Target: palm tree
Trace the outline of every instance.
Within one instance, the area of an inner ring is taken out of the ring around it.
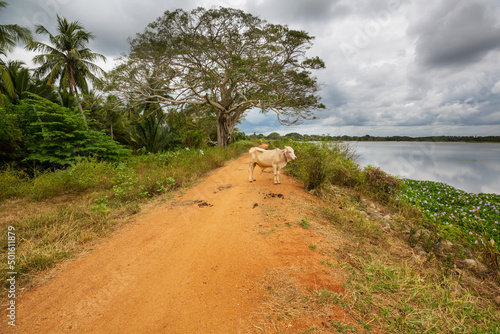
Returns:
[[[105,74],[103,70],[93,62],[100,59],[106,62],[106,57],[101,54],[93,52],[86,46],[95,36],[83,28],[78,21],[68,23],[67,19],[57,16],[58,26],[57,28],[58,34],[53,36],[43,25],[36,25],[36,34],[48,35],[51,45],[36,41],[33,41],[26,46],[27,50],[43,52],[33,58],[34,63],[41,65],[34,73],[39,77],[45,77],[48,85],[52,85],[55,81],[59,80],[59,89],[67,91],[76,97],[79,108],[86,125],[86,118],[82,108],[81,103],[78,97],[78,88],[83,93],[87,93],[88,89],[87,80],[93,83],[100,81],[97,75]]]
[[[21,27],[17,25],[0,25],[0,56],[4,56],[13,49],[17,42],[20,41],[27,43],[31,40],[31,32],[26,28]],[[0,57],[0,92],[5,93],[12,99],[15,99],[16,94],[14,85],[7,69],[5,62]],[[4,1],[0,1],[0,8],[5,8],[8,4]]]
[[[20,98],[23,92],[30,90],[31,86],[31,76],[28,69],[24,66],[24,62],[20,61],[8,61],[4,67],[5,71],[10,78],[12,84],[13,90],[9,95],[12,102],[16,103]]]
[[[169,142],[175,143],[176,136],[171,130],[166,123],[166,115],[162,110],[152,113],[145,117],[140,121],[133,123],[132,138],[136,144],[152,153],[156,153],[168,148]]]

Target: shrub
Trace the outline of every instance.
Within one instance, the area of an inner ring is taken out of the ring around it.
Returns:
[[[368,190],[372,192],[376,196],[380,199],[384,201],[388,201],[391,194],[395,193],[399,188],[399,184],[398,179],[394,177],[387,174],[378,167],[368,166],[364,170],[364,174],[367,182]]]
[[[291,161],[289,169],[291,174],[300,179],[308,190],[316,189],[327,184],[331,184],[339,186],[346,186],[354,189],[362,183],[362,174],[358,165],[352,158],[352,153],[349,147],[341,143],[302,144],[296,143],[293,146],[297,156],[297,160]]]

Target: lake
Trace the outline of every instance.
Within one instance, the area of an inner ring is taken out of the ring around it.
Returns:
[[[357,155],[357,161],[361,166],[373,165],[392,175],[418,180],[426,180],[446,183],[456,188],[473,193],[491,193],[500,194],[500,143],[468,143],[446,142],[347,142]]]

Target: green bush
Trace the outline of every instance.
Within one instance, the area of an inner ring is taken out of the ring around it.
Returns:
[[[90,189],[107,189],[111,188],[111,178],[115,173],[115,168],[114,164],[107,161],[101,161],[93,157],[84,159],[70,167],[67,172],[68,172],[70,178],[70,182],[68,185],[74,192],[83,191]]]
[[[69,109],[60,106],[35,95],[30,95],[30,97],[21,101],[21,106],[32,110],[36,113],[38,121],[30,124],[27,127],[30,134],[28,150],[29,154],[24,160],[37,162],[47,167],[61,167],[71,165],[85,157],[93,156],[98,158],[112,161],[116,161],[127,153],[128,150],[113,140],[104,133],[86,128],[81,115]]]
[[[14,105],[6,104],[0,108],[0,165],[17,162],[21,161],[24,157],[25,152],[24,151],[23,134],[19,125],[21,117],[14,112]]]
[[[63,170],[58,170],[53,172],[47,171],[40,173],[30,181],[30,194],[33,199],[38,200],[68,194],[75,194],[83,192],[87,190],[104,190],[112,188],[111,180],[116,171],[112,163],[104,161],[99,161],[95,158],[87,158]]]
[[[81,116],[76,111],[66,108],[33,94],[26,93],[25,97],[17,105],[7,104],[0,108],[0,164],[6,164],[13,163],[22,164],[26,167],[35,165],[44,169],[56,169],[69,166],[83,158],[93,156],[104,160],[117,161],[129,151],[104,133],[87,128]]]
[[[292,175],[300,179],[305,185],[308,190],[319,188],[327,184],[331,184],[339,186],[346,186],[352,188],[358,187],[363,181],[361,169],[357,163],[352,159],[353,154],[349,147],[344,144],[328,142],[315,144],[303,143],[296,143],[292,145],[295,151],[297,159],[290,162],[289,170]]]
[[[290,162],[287,168],[292,176],[296,177],[304,183],[305,187],[309,190],[321,188],[330,185],[348,188],[357,191],[357,198],[362,193],[366,195],[370,195],[375,200],[386,203],[391,200],[399,188],[399,181],[381,170],[370,166],[363,170],[355,160],[355,153],[349,145],[339,142],[303,143],[294,143],[286,142],[274,142],[273,146],[283,147],[286,143],[294,148],[297,158],[296,160]]]

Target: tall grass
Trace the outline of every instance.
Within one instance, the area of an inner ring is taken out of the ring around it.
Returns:
[[[237,157],[247,150],[254,143],[248,142],[238,142],[225,149],[209,148],[202,150],[184,150],[151,154],[132,155],[117,163],[111,163],[94,159],[86,159],[64,170],[42,173],[30,179],[18,171],[7,169],[0,172],[0,217],[12,217],[0,219],[0,244],[3,250],[0,262],[1,279],[5,284],[6,266],[7,230],[9,226],[15,226],[17,245],[17,257],[16,268],[20,282],[28,282],[30,278],[38,272],[52,266],[59,261],[70,256],[81,249],[82,245],[105,235],[117,227],[122,218],[139,211],[141,203],[158,195],[166,193],[176,188],[188,185],[207,172],[223,165],[227,160]]]
[[[0,184],[2,191],[0,195],[0,201],[12,198],[22,198],[29,197],[34,200],[43,200],[70,194],[80,194],[84,192],[96,192],[114,189],[114,196],[127,200],[151,196],[176,187],[184,186],[208,171],[220,166],[227,160],[240,154],[253,144],[248,142],[238,142],[226,149],[214,147],[201,150],[182,150],[151,154],[132,155],[116,164],[91,158],[85,159],[66,169],[53,172],[49,171],[37,174],[34,178],[28,178],[21,172],[10,169],[0,171]]]

